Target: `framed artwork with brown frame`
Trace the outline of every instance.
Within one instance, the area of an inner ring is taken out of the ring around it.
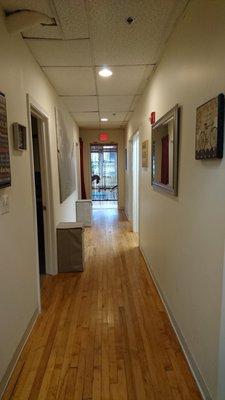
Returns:
[[[195,160],[216,159],[221,159],[223,156],[223,148],[224,126],[224,96],[222,93],[213,98],[196,109],[196,119],[195,154]]]
[[[11,186],[11,177],[10,162],[9,145],[8,136],[7,115],[6,102],[6,98],[4,94],[0,92],[0,188],[5,188],[3,187]]]

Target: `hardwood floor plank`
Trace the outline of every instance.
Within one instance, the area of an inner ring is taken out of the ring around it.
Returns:
[[[18,362],[2,400],[14,399],[19,400],[137,400],[199,400],[201,397],[156,289],[137,245],[137,235],[131,232],[130,226],[123,213],[113,210],[96,210],[93,214],[94,227],[85,229],[86,264],[84,273],[61,274],[54,277],[45,277],[42,287],[42,312],[36,323]]]

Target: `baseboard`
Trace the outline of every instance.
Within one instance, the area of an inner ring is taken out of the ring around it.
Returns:
[[[19,358],[24,347],[29,337],[35,323],[39,314],[39,309],[37,308],[34,313],[32,317],[24,334],[23,335],[21,340],[16,350],[4,375],[0,383],[0,399],[1,399],[5,391],[9,381],[11,377]]]
[[[203,377],[202,376],[194,359],[183,335],[170,308],[166,299],[162,292],[159,284],[148,262],[143,250],[140,245],[140,251],[143,257],[149,272],[154,282],[155,286],[162,301],[166,310],[168,316],[175,333],[177,337],[190,368],[193,376],[199,389],[203,399],[206,400],[212,400],[212,398]]]

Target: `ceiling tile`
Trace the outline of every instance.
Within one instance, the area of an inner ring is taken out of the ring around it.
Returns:
[[[64,38],[68,39],[83,38],[89,38],[88,23],[84,1],[85,0],[53,0],[54,5],[64,34]]]
[[[126,115],[126,112],[122,113],[121,112],[113,113],[105,112],[103,113],[104,112],[100,113],[100,118],[104,117],[108,118],[108,122],[107,123],[121,122],[125,119]]]
[[[42,66],[92,66],[92,60],[90,47],[90,43],[89,39],[85,40],[46,40],[30,39],[26,39],[26,42],[31,51],[38,63]]]
[[[117,123],[113,122],[115,123],[107,123],[109,124],[100,123],[100,128],[105,130],[110,129],[115,129],[120,128],[121,124],[120,122],[115,122]]]
[[[77,122],[99,122],[99,114],[96,112],[80,112],[78,113],[72,113],[72,115]]]
[[[99,111],[102,112],[120,112],[129,111],[131,105],[135,97],[131,96],[99,96]]]
[[[26,38],[31,38],[54,39],[62,39],[63,37],[61,29],[57,26],[48,26],[36,25],[35,27],[23,31],[23,37]]]
[[[51,83],[55,88],[58,94],[63,95],[96,95],[95,84],[93,69],[89,67],[44,67],[43,70]]]
[[[100,128],[100,126],[99,122],[94,122],[82,121],[78,122],[76,121],[79,127],[83,128],[98,129]]]
[[[122,66],[118,67],[112,67],[113,75],[109,78],[103,78],[98,75],[99,68],[96,68],[97,83],[98,95],[116,95],[131,96],[137,94],[141,94],[142,90],[140,90],[141,86],[153,69],[153,67],[149,66],[148,67],[144,66]]]
[[[169,36],[178,17],[182,12],[188,0],[125,0],[121,1],[109,0],[87,0],[88,11],[90,23],[90,30],[93,42],[96,65],[101,65],[105,64],[112,65],[142,64],[155,63],[157,60],[157,56],[160,46],[165,43]],[[135,21],[130,25],[125,21],[129,15],[135,17]]]
[[[64,103],[67,107],[67,109],[71,112],[79,112],[98,111],[98,105],[97,96],[61,96],[61,98]]]

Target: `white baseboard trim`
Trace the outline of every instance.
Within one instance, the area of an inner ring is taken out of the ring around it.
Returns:
[[[192,355],[184,337],[168,304],[166,299],[154,274],[148,262],[143,250],[141,246],[139,246],[140,250],[145,262],[149,272],[154,282],[156,288],[165,308],[170,321],[176,335],[180,344],[191,371],[194,378],[202,396],[203,400],[212,400],[212,398],[205,382]]]
[[[20,356],[29,337],[39,314],[40,313],[38,308],[37,308],[32,316],[25,332],[23,335],[21,340],[16,350],[2,379],[0,382],[0,399],[1,399],[5,391],[9,381],[12,375],[17,363]]]

